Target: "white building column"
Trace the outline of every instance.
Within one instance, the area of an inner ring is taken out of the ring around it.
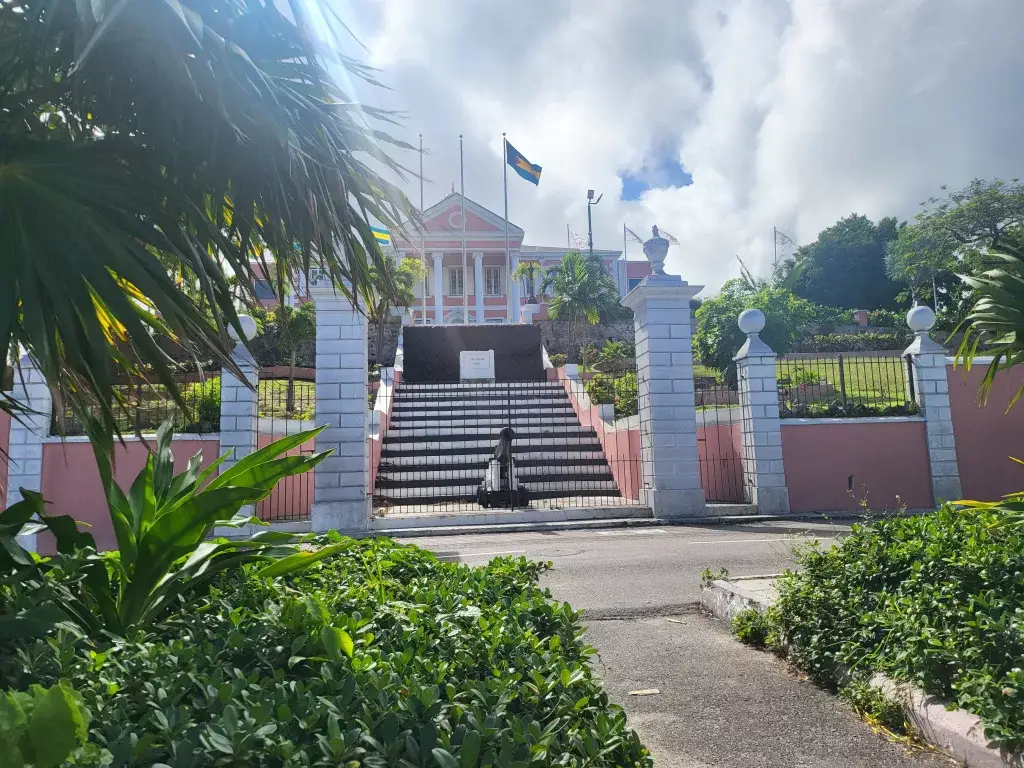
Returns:
[[[520,281],[512,278],[512,275],[518,267],[519,263],[519,252],[512,252],[510,255],[510,265],[511,271],[509,275],[509,280],[510,288],[509,292],[510,316],[512,323],[519,323],[521,318],[520,287]]]
[[[749,501],[757,506],[759,514],[784,514],[790,512],[790,502],[785,480],[781,436],[776,367],[777,354],[758,336],[765,324],[765,315],[758,309],[748,309],[739,314],[738,325],[747,336],[747,340],[734,358],[737,365],[739,404],[741,408],[744,482],[750,494]]]
[[[434,273],[433,277],[434,287],[434,315],[436,324],[444,324],[443,281],[443,253],[437,252],[432,253]]]
[[[941,501],[954,501],[962,498],[962,494],[948,390],[945,348],[930,338],[928,332],[935,324],[935,312],[927,306],[916,306],[907,313],[907,324],[917,336],[903,354],[911,356],[915,399],[925,420],[928,456],[934,502],[937,506]]]
[[[49,433],[52,410],[52,400],[50,391],[41,372],[32,358],[26,354],[21,357],[19,362],[20,370],[14,372],[13,400],[37,413],[24,413],[10,420],[10,443],[8,453],[8,479],[6,496],[3,500],[5,507],[14,505],[23,499],[20,488],[40,493],[43,455],[43,440]],[[36,551],[36,533],[18,537],[18,544],[30,551]]]
[[[228,333],[236,343],[231,357],[243,374],[244,382],[227,369],[222,369],[220,386],[221,390],[220,444],[221,454],[232,450],[232,455],[223,462],[222,472],[257,449],[258,397],[258,380],[259,366],[243,341],[232,326]],[[242,314],[239,318],[247,339],[255,337],[257,330],[255,320]]]
[[[475,322],[482,325],[485,321],[484,296],[485,290],[484,277],[483,252],[474,252],[472,255],[474,262],[475,313]]]
[[[329,279],[321,273],[310,279],[310,292],[316,304],[316,424],[327,427],[316,436],[315,451],[333,450],[332,454],[315,468],[315,489],[311,515],[313,531],[359,531],[367,529],[370,515],[367,386],[367,318],[343,296],[336,294]]]
[[[642,464],[641,501],[651,507],[655,516],[661,518],[684,517],[705,514],[705,499],[699,473],[694,390],[690,300],[704,287],[690,285],[675,275],[655,274],[649,276],[621,302],[634,311]]]

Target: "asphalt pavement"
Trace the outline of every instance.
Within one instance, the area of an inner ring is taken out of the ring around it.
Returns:
[[[473,534],[409,540],[446,558],[477,566],[498,555],[522,556],[555,564],[542,581],[555,597],[583,610],[588,640],[598,651],[595,664],[612,699],[625,707],[629,720],[653,754],[658,768],[897,768],[951,765],[944,757],[904,747],[877,734],[836,697],[806,681],[773,655],[745,647],[732,637],[726,626],[698,612],[701,572],[726,568],[733,577],[776,573],[792,563],[792,549],[818,539],[825,546],[846,530],[845,525],[786,521],[723,526],[676,526],[539,533]],[[658,690],[637,696],[630,692]]]

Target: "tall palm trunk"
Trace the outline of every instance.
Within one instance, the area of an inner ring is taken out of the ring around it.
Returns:
[[[294,412],[294,390],[295,370],[297,358],[297,348],[293,346],[291,352],[289,362],[289,373],[286,396],[286,411],[290,413]]]

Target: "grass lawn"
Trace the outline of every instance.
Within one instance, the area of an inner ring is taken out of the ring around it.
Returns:
[[[906,384],[907,369],[905,360],[898,356],[844,355],[841,372],[838,356],[806,358],[796,357],[781,358],[777,364],[779,389],[786,401],[794,405],[826,404],[842,400],[843,383],[847,402],[875,409],[902,406],[910,400]]]
[[[269,379],[260,381],[259,386],[258,412],[260,416],[281,419],[312,419],[315,415],[315,381],[295,380],[294,409],[291,413],[286,410],[287,398],[287,379]]]

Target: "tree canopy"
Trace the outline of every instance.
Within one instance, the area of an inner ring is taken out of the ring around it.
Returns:
[[[701,363],[719,370],[731,370],[733,358],[746,338],[737,325],[738,316],[745,309],[755,308],[763,311],[767,320],[761,337],[779,355],[790,352],[806,330],[824,320],[826,314],[833,315],[833,311],[818,306],[783,288],[771,286],[761,282],[738,278],[726,281],[719,295],[704,300],[696,312],[697,325],[694,335],[694,352]]]
[[[816,240],[797,249],[789,263],[784,263],[780,271],[797,295],[814,303],[850,309],[896,308],[900,286],[890,280],[886,272],[886,245],[897,237],[898,221],[891,217],[883,218],[876,224],[863,215],[853,214],[820,232]]]
[[[238,323],[228,276],[237,275],[247,300],[252,301],[250,259],[274,258],[265,271],[283,286],[293,274],[323,268],[341,292],[353,296],[365,286],[380,255],[370,228],[370,219],[394,228],[409,208],[404,196],[377,171],[403,172],[382,147],[408,148],[374,126],[390,114],[359,105],[337,82],[338,71],[373,81],[371,71],[338,54],[321,18],[311,18],[302,4],[281,5],[267,0],[139,0],[127,3],[10,0],[0,13],[0,275],[0,355],[21,347],[33,355],[51,386],[75,403],[98,402],[104,428],[116,433],[114,377],[150,370],[175,394],[171,367],[153,338],[162,332],[194,346],[199,353],[232,367],[226,326]],[[15,411],[18,405],[0,396],[0,410]],[[194,287],[197,295],[181,290],[181,278]]]
[[[549,268],[545,271],[540,288],[541,293],[552,296],[548,306],[548,315],[553,319],[567,320],[569,324],[569,348],[572,355],[575,335],[584,323],[597,324],[603,315],[615,312],[619,306],[618,295],[614,280],[605,270],[599,257],[590,258],[577,251],[571,251],[555,266]]]

